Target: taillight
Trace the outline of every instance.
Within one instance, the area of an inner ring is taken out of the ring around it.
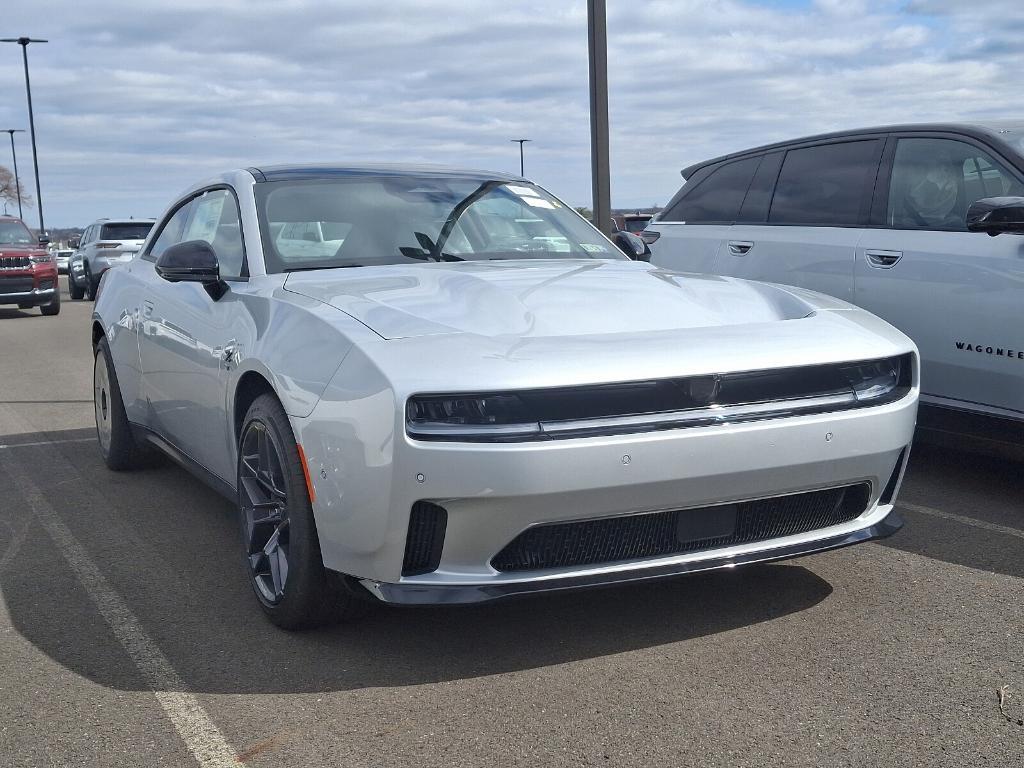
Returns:
[[[117,242],[100,242],[96,244],[96,249],[111,249],[118,248],[122,245]]]

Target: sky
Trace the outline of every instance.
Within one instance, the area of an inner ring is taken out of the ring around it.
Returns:
[[[285,0],[4,0],[0,37],[32,36],[50,40],[29,48],[44,213],[48,227],[83,226],[100,217],[157,216],[188,185],[230,168],[285,162],[423,162],[518,172],[518,146],[509,140],[526,136],[526,175],[575,206],[591,203],[586,2],[563,0],[452,0],[366,2]],[[1016,107],[1024,58],[1024,5],[1018,0],[778,0],[607,0],[612,205],[622,208],[665,204],[682,183],[679,170],[695,161],[769,142],[835,129],[900,122],[1022,116]],[[0,128],[28,128],[21,48],[0,45]],[[29,134],[15,134],[22,181],[33,194]],[[10,166],[10,150],[4,134],[0,164]]]

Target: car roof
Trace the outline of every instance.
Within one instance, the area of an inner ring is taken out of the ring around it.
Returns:
[[[155,218],[121,218],[111,219],[105,218],[96,220],[93,224],[125,224],[148,223],[155,223]]]
[[[395,176],[452,178],[480,180],[525,181],[521,176],[498,172],[425,164],[356,164],[323,163],[319,164],[263,165],[247,168],[257,182],[289,180],[308,180],[363,176]]]
[[[724,161],[773,150],[785,148],[798,144],[811,143],[854,136],[859,136],[897,132],[944,132],[959,133],[980,138],[993,139],[1005,144],[1005,134],[1024,134],[1024,119],[1011,119],[999,120],[897,124],[852,129],[806,136],[767,144],[723,155],[693,164],[681,170],[681,174],[685,180],[699,169]]]

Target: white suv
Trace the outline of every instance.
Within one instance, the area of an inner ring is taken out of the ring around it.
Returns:
[[[686,183],[646,231],[654,264],[679,270],[727,275],[793,285],[831,294],[877,314],[911,336],[920,349],[922,364],[922,403],[943,408],[922,413],[924,422],[938,415],[947,426],[953,416],[957,431],[978,431],[1019,443],[1024,412],[1024,236],[1024,126],[1024,121],[977,124],[933,124],[881,127],[823,135],[770,145],[695,164],[682,171]],[[983,423],[967,416],[987,416]]]
[[[90,301],[94,299],[102,274],[108,269],[130,261],[140,249],[155,221],[151,219],[100,219],[87,227],[79,243],[75,261],[80,261],[82,268],[81,272],[69,270],[69,284],[73,298],[78,298],[82,291]]]

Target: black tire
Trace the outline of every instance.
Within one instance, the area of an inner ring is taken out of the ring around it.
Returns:
[[[50,303],[39,307],[43,316],[54,316],[59,314],[61,303],[61,296],[59,286],[55,284],[55,289],[54,296]]]
[[[79,300],[83,299],[85,292],[83,287],[78,286],[70,274],[69,274],[67,279],[70,298],[73,300]]]
[[[123,403],[107,340],[102,337],[95,348],[94,369],[94,408],[100,452],[108,468],[115,471],[135,469],[151,464],[155,454],[151,448],[139,444],[132,434]]]
[[[84,263],[85,293],[86,300],[95,301],[99,283],[99,279],[93,277],[88,261]]]
[[[344,577],[324,569],[314,518],[301,461],[289,421],[280,403],[273,395],[263,394],[255,400],[246,414],[239,437],[238,480],[238,511],[242,540],[242,554],[250,584],[262,609],[272,623],[284,629],[294,630],[357,618],[368,610],[369,603],[347,591],[340,580]],[[268,460],[268,468],[262,476],[259,467],[263,460],[243,450],[263,439],[278,458]],[[259,494],[276,506],[272,509],[253,509],[252,503],[261,501]],[[277,575],[271,575],[271,558],[276,564]],[[280,579],[282,553],[285,577]],[[267,554],[272,538],[274,542],[271,554]]]

